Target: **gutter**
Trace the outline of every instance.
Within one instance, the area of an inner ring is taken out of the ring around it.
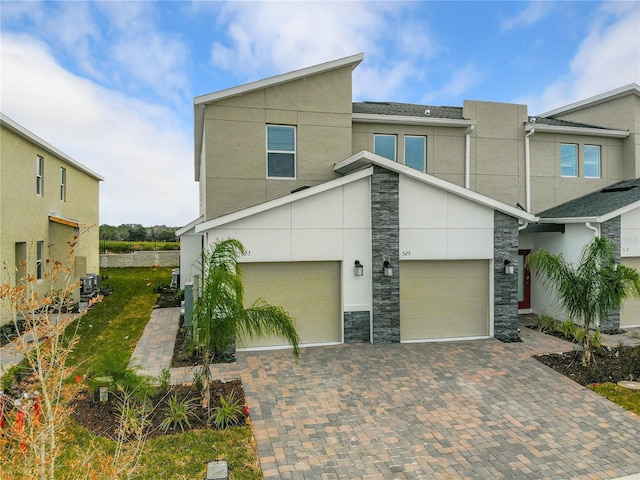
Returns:
[[[529,212],[531,211],[531,176],[530,169],[531,171],[530,152],[530,137],[536,132],[535,128],[531,128],[529,132],[525,136],[525,199],[526,211]]]
[[[465,188],[470,189],[470,138],[471,134],[475,129],[475,125],[471,125],[466,129],[465,134],[465,179],[464,184]]]

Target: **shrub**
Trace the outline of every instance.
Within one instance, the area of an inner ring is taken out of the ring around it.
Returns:
[[[536,317],[535,321],[537,326],[540,331],[545,332],[554,332],[559,330],[560,326],[560,322],[556,319],[550,316],[546,315],[541,315]]]
[[[220,395],[220,406],[214,408],[212,415],[209,418],[209,423],[214,423],[217,428],[223,430],[230,426],[239,424],[239,417],[243,411],[243,407],[239,399],[235,397],[235,392],[233,389],[229,395]]]
[[[175,429],[178,425],[183,433],[184,431],[184,425],[191,427],[190,418],[198,418],[194,410],[194,406],[196,405],[197,399],[187,399],[179,400],[175,394],[167,401],[166,414],[160,425],[161,430],[166,433],[171,428]]]
[[[576,328],[574,322],[570,319],[566,319],[560,326],[560,330],[565,337],[571,339],[573,338],[573,334]]]

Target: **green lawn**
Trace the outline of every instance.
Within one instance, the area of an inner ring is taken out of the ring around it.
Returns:
[[[118,269],[102,269],[101,274],[109,277],[101,283],[113,287],[113,293],[97,304],[82,318],[77,326],[81,341],[69,361],[77,366],[79,373],[88,373],[95,358],[117,349],[117,356],[129,358],[149,319],[158,295],[153,292],[155,286],[171,283],[171,268],[122,268]],[[157,478],[176,479],[204,478],[206,474],[206,462],[224,458],[228,463],[234,480],[251,480],[263,478],[252,443],[252,432],[249,426],[231,428],[222,432],[214,430],[201,430],[161,437],[148,441],[145,445],[140,458],[138,478],[147,479]],[[76,460],[72,453],[79,451],[77,447],[92,444],[106,453],[112,452],[115,443],[94,437],[84,428],[74,424],[69,430],[64,449],[63,464],[72,465]]]
[[[633,412],[638,415],[640,415],[640,391],[636,391],[626,388],[621,387],[614,383],[604,383],[600,384],[593,384],[588,387],[590,389],[605,397],[611,401]]]

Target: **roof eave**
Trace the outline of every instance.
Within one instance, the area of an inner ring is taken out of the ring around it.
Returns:
[[[256,205],[203,222],[195,226],[195,232],[200,233],[236,221],[303,199],[353,182],[372,175],[372,169],[370,168],[355,173],[352,175],[336,179],[311,187]]]
[[[396,124],[409,125],[416,125],[439,126],[465,128],[476,124],[476,120],[460,119],[454,119],[427,117],[406,116],[398,115],[368,114],[358,113],[352,113],[352,122],[357,123]]]
[[[0,122],[13,132],[26,139],[38,145],[43,149],[60,158],[68,164],[73,166],[84,173],[99,181],[104,181],[104,177],[95,172],[34,134],[2,113],[0,113]]]
[[[580,110],[584,108],[602,103],[631,94],[634,94],[640,96],[640,85],[632,83],[607,92],[602,93],[586,99],[581,100],[559,108],[537,115],[543,117],[551,117],[571,113]]]
[[[529,132],[533,130],[543,133],[568,134],[586,136],[596,136],[612,138],[625,138],[629,137],[630,133],[628,130],[620,130],[604,129],[585,127],[580,127],[562,126],[533,123],[529,122],[525,124],[525,131]]]

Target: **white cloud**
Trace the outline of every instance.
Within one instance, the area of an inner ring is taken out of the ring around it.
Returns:
[[[423,102],[429,104],[440,104],[447,103],[449,99],[456,98],[461,96],[484,78],[484,74],[477,69],[472,63],[455,70],[452,75],[449,81],[441,87],[436,90],[427,92],[423,95]]]
[[[129,223],[183,225],[197,216],[197,186],[193,179],[192,135],[179,121],[175,113],[163,107],[131,98],[69,73],[55,61],[46,45],[28,36],[1,34],[1,58],[2,68],[0,109],[12,119],[83,164],[105,177],[100,189],[100,222],[112,224]]]
[[[354,72],[354,98],[394,98],[407,93],[402,90],[407,84],[425,78],[429,61],[443,49],[434,42],[423,19],[412,17],[412,12],[418,5],[410,3],[365,2],[235,2],[224,4],[218,15],[217,27],[225,32],[227,40],[212,42],[211,59],[216,68],[231,71],[245,81],[266,77],[362,52],[366,53],[366,62]]]
[[[635,2],[615,2],[604,4],[598,13],[587,37],[583,40],[571,62],[569,72],[545,88],[540,96],[521,99],[523,103],[530,104],[530,113],[538,113],[552,109],[631,83],[640,83],[640,9],[640,5]]]
[[[502,21],[500,28],[503,31],[531,26],[537,23],[549,13],[553,7],[553,2],[536,0],[529,3],[525,9],[516,16],[511,18],[508,18]]]

